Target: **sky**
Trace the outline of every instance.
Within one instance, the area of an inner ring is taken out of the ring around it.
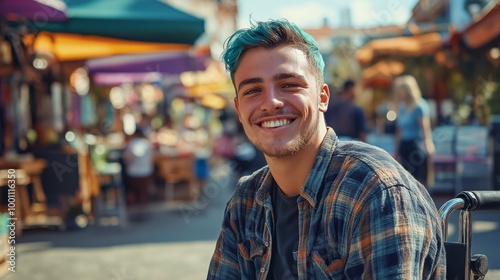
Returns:
[[[270,18],[285,18],[303,28],[316,28],[321,27],[326,17],[330,27],[338,27],[341,21],[340,19],[342,14],[348,14],[345,9],[350,8],[352,26],[360,28],[405,23],[411,15],[411,10],[419,0],[238,0],[239,10],[238,23],[240,28],[248,26],[250,16],[256,20],[266,20]]]

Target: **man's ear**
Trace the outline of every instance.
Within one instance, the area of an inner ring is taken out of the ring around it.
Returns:
[[[239,102],[237,97],[234,97],[234,106],[238,115],[238,118],[241,123],[241,118],[239,108]]]
[[[319,96],[319,110],[322,112],[326,112],[328,108],[329,103],[330,93],[329,88],[327,84],[323,84]]]

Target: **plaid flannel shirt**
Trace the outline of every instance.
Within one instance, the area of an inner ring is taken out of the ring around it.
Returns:
[[[443,237],[439,215],[434,203],[427,190],[405,171],[390,155],[378,148],[359,142],[339,142],[334,132],[330,128],[316,157],[315,162],[297,201],[299,212],[299,239],[297,264],[299,279],[444,279],[446,262]],[[274,180],[268,168],[264,167],[250,176],[240,179],[235,192],[226,207],[222,228],[210,265],[207,279],[266,279],[270,266],[272,253],[273,212],[270,195],[270,190]]]

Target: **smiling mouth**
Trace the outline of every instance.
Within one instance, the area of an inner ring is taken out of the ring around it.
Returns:
[[[293,120],[287,119],[280,119],[282,120],[268,121],[264,121],[260,123],[260,126],[264,128],[275,128],[285,126],[293,122]]]

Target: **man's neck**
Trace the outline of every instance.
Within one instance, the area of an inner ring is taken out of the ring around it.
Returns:
[[[310,173],[320,147],[326,134],[326,128],[323,133],[319,131],[318,139],[310,143],[300,151],[292,156],[281,158],[270,157],[266,156],[266,160],[268,164],[271,173],[274,179],[284,194],[290,197],[300,194],[301,190],[307,179]]]

